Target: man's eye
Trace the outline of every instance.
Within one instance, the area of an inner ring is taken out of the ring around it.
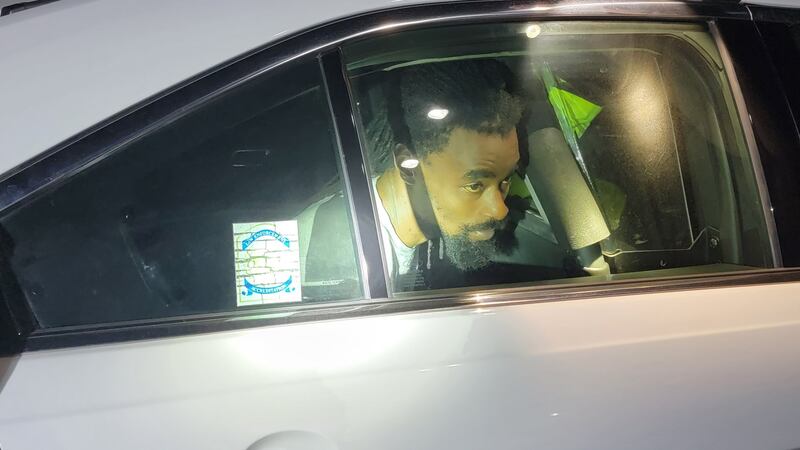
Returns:
[[[468,192],[473,193],[475,193],[480,192],[483,188],[483,184],[479,182],[468,184],[462,187]]]

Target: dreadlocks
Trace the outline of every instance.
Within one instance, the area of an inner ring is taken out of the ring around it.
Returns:
[[[420,159],[439,150],[446,144],[453,129],[459,127],[487,134],[506,134],[520,122],[523,106],[509,70],[502,62],[492,59],[463,60],[421,64],[402,69],[398,75],[400,108],[411,142],[400,142],[392,131],[386,108],[380,108],[367,126],[367,136],[372,155],[372,164],[379,174],[392,166],[392,148],[399,142],[413,147]],[[442,120],[431,120],[427,113],[434,108],[448,109],[448,113]]]

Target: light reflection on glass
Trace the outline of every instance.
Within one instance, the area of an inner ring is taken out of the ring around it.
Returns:
[[[427,117],[431,119],[437,120],[441,120],[445,118],[449,113],[449,109],[439,108],[433,108],[427,113]]]
[[[413,169],[419,166],[419,160],[413,158],[409,158],[404,160],[400,162],[400,166],[403,168],[408,169]]]
[[[541,34],[542,30],[541,26],[534,24],[529,26],[525,29],[525,33],[528,38],[533,39],[537,37]]]

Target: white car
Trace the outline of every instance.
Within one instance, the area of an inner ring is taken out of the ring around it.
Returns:
[[[800,175],[800,12],[789,5],[667,1],[557,2],[352,0],[347,2],[61,0],[0,16],[0,446],[1,450],[253,449],[800,449]]]

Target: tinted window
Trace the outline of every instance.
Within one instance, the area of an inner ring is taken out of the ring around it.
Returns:
[[[343,193],[338,150],[317,61],[311,60],[290,67],[277,69],[232,90],[130,144],[3,215],[1,220],[7,242],[6,254],[21,289],[41,325],[47,327],[120,321],[232,310],[257,305],[352,299],[362,295],[346,198]],[[319,238],[323,222],[327,233]]]
[[[769,267],[773,264],[759,193],[731,91],[712,37],[703,25],[570,22],[537,23],[426,29],[362,41],[347,48],[350,74],[371,159],[377,208],[382,213],[385,251],[397,291],[545,280],[593,275],[612,279],[631,274],[672,274]]]

